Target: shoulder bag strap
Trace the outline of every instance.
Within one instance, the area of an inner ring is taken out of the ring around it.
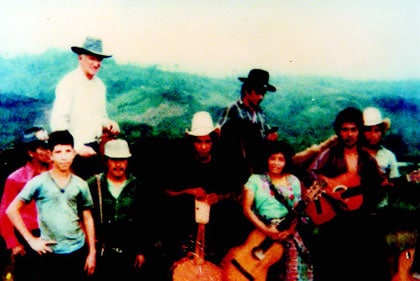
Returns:
[[[275,187],[270,178],[268,175],[265,175],[265,179],[268,181],[270,189],[274,194],[277,200],[285,206],[288,210],[289,211],[294,212],[294,211],[287,203],[284,197],[279,192]]]
[[[101,225],[103,222],[103,218],[102,203],[102,199],[101,182],[100,175],[98,174],[96,174],[97,185],[98,193],[99,204],[100,220]]]

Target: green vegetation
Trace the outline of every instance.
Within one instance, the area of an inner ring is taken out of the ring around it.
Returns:
[[[333,134],[332,123],[337,113],[346,106],[355,106],[361,109],[368,106],[378,106],[385,116],[391,118],[392,124],[387,143],[402,161],[408,157],[420,157],[420,146],[418,140],[418,134],[420,102],[420,80],[386,81],[353,81],[330,77],[273,76],[270,80],[279,89],[274,93],[268,93],[262,105],[271,124],[279,127],[280,137],[291,142],[297,151],[323,140]],[[123,136],[132,141],[144,137],[182,138],[194,112],[201,110],[208,110],[216,121],[222,108],[239,98],[240,83],[235,76],[217,79],[184,73],[163,71],[155,67],[144,68],[140,66],[131,64],[119,65],[111,58],[104,61],[99,75],[108,87],[108,110],[110,117],[118,121],[123,131]],[[2,124],[0,145],[4,149],[14,142],[20,131],[35,124],[43,125],[48,128],[50,111],[54,97],[54,90],[57,83],[63,75],[78,65],[73,53],[51,50],[43,54],[4,59],[0,57],[0,120]]]

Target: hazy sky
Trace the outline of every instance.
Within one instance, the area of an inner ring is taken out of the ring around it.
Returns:
[[[41,53],[50,48],[57,48],[70,51],[69,46],[81,44],[87,35],[102,37],[106,51],[112,55],[118,63],[137,63],[144,66],[157,65],[162,69],[177,70],[220,77],[247,73],[250,68],[260,67],[277,74],[333,75],[353,79],[387,79],[420,78],[420,0],[224,0],[0,0],[0,56],[8,57],[26,53]]]

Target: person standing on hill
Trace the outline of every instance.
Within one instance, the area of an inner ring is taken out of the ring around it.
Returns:
[[[55,97],[52,109],[50,124],[52,131],[61,130],[68,130],[74,136],[75,148],[77,155],[73,163],[73,169],[75,173],[85,179],[97,172],[102,171],[102,162],[100,158],[100,144],[102,139],[107,136],[116,136],[120,131],[118,123],[108,118],[106,107],[106,88],[102,80],[96,75],[100,68],[104,58],[109,58],[112,56],[103,53],[102,48],[102,40],[95,38],[87,37],[82,47],[74,46],[70,49],[78,55],[79,66],[61,79],[56,88]]]
[[[269,141],[273,141],[277,140],[278,136],[276,129],[272,128],[267,124],[265,114],[260,106],[266,93],[276,91],[276,87],[269,83],[269,72],[262,69],[251,69],[247,77],[240,77],[238,78],[242,83],[240,99],[224,109],[217,122],[217,126],[220,130],[220,142],[223,156],[235,167],[239,169],[243,169],[243,181],[245,182],[252,172],[261,172],[264,161],[262,155],[262,151],[265,144]]]
[[[41,127],[33,127],[24,131],[21,137],[20,142],[26,154],[27,160],[26,164],[10,174],[6,180],[0,206],[0,231],[6,243],[7,249],[11,250],[13,266],[13,275],[14,281],[33,281],[38,280],[39,264],[39,258],[36,252],[34,252],[25,240],[15,229],[5,213],[6,208],[22,189],[27,182],[34,177],[50,169],[51,163],[51,153],[48,147],[48,132]],[[35,202],[31,202],[22,209],[24,223],[33,235],[39,237],[39,228],[37,218],[38,218],[36,209]]]
[[[102,173],[94,175],[87,180],[94,203],[93,215],[95,223],[96,235],[99,247],[97,254],[98,258],[96,275],[97,281],[114,280],[142,280],[141,276],[145,276],[145,265],[153,263],[147,257],[148,251],[152,249],[152,238],[150,234],[153,230],[148,223],[150,215],[147,210],[147,202],[150,198],[146,193],[144,184],[129,172],[129,160],[132,155],[127,142],[123,139],[114,139],[107,142],[104,147],[104,154],[106,166],[106,170]]]
[[[333,216],[319,225],[311,250],[314,258],[315,280],[325,281],[332,280],[384,280],[380,275],[384,261],[381,255],[381,234],[376,226],[376,208],[383,195],[380,184],[382,179],[375,159],[362,148],[363,124],[363,112],[354,107],[347,107],[338,113],[334,121],[334,130],[338,138],[336,143],[322,152],[309,167],[308,172],[313,180],[324,188],[323,196],[331,205],[333,212],[326,212],[327,208],[321,205],[309,216],[313,219],[315,215],[323,215],[332,214]]]
[[[49,136],[49,148],[51,152],[52,168],[28,181],[24,187],[8,206],[6,213],[15,227],[30,246],[40,257],[40,281],[47,281],[63,280],[67,281],[82,280],[88,275],[93,275],[96,265],[95,230],[91,210],[93,203],[88,184],[81,178],[73,174],[70,168],[75,155],[73,136],[66,130],[52,132]],[[36,203],[40,233],[39,237],[35,236],[24,223],[22,210],[25,206],[33,201]]]
[[[166,243],[169,258],[172,262],[183,257],[189,249],[191,252],[194,245],[190,243],[195,237],[197,225],[195,210],[196,200],[209,205],[209,221],[206,227],[206,259],[217,264],[230,247],[241,242],[241,234],[250,227],[243,215],[239,199],[241,191],[241,186],[232,170],[221,161],[218,149],[218,135],[210,113],[206,111],[198,111],[193,116],[190,129],[186,129],[184,141],[173,160],[176,164],[168,176],[168,181],[165,191],[165,198],[169,217],[164,239]]]

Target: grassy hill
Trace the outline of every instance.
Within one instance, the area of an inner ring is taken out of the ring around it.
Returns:
[[[361,109],[368,106],[378,106],[386,117],[391,117],[392,125],[387,138],[389,147],[394,150],[399,158],[412,157],[420,157],[418,134],[420,99],[420,80],[384,81],[353,81],[330,77],[275,76],[269,80],[279,89],[274,93],[268,93],[262,104],[271,124],[279,127],[280,137],[289,140],[298,151],[333,134],[332,122],[339,111],[348,106],[355,106]],[[236,76],[217,79],[184,73],[163,71],[154,66],[146,68],[130,64],[119,65],[111,58],[104,61],[99,75],[108,87],[108,110],[110,117],[118,121],[122,128],[124,137],[132,141],[144,137],[178,138],[182,136],[189,125],[193,113],[199,110],[209,110],[215,121],[223,108],[238,98],[241,84]],[[57,83],[63,75],[77,66],[77,62],[73,53],[50,50],[44,54],[18,57],[6,59],[0,57],[0,119],[2,126],[0,133],[0,146],[4,149],[12,145],[20,131],[35,124],[43,125],[48,128],[50,111],[54,97],[54,90]]]

